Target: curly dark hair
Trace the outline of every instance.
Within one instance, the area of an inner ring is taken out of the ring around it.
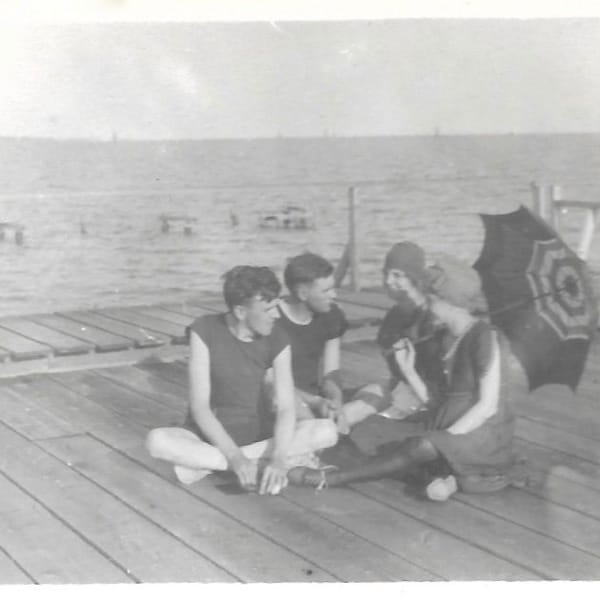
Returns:
[[[281,289],[281,285],[273,271],[267,267],[241,265],[233,268],[223,275],[224,282],[223,289],[223,296],[230,311],[234,306],[243,305],[253,298],[259,297],[267,301],[271,301],[279,295]]]
[[[329,277],[333,273],[334,269],[333,265],[323,257],[313,253],[307,252],[294,257],[289,260],[284,272],[284,280],[287,287],[291,293],[294,293],[297,285],[304,283],[311,283],[318,279]]]

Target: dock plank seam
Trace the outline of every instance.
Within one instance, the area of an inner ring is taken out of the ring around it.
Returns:
[[[355,492],[365,497],[379,501],[382,504],[391,508],[399,513],[413,518],[429,527],[445,533],[481,550],[493,555],[500,559],[504,560],[518,567],[528,571],[544,580],[550,580],[548,575],[532,567],[521,564],[510,557],[484,546],[477,542],[457,534],[450,529],[444,528],[423,518],[411,514],[410,512],[404,511],[398,506],[365,492],[361,489],[357,489],[355,485],[349,485]]]
[[[65,331],[54,325],[50,325],[43,321],[43,316],[34,316],[29,319],[34,323],[44,326],[58,333],[69,336],[92,345],[94,352],[102,353],[103,352],[115,352],[121,350],[125,350],[133,347],[133,341],[123,337],[123,343],[115,342],[108,344],[102,344],[91,341],[87,338],[70,332]],[[65,317],[60,317],[71,322],[75,325],[80,325],[80,323],[72,319]],[[54,312],[53,315],[60,316]],[[104,329],[103,333],[108,333]]]
[[[547,538],[596,558],[600,558],[600,547],[597,553],[590,551],[579,546],[575,546],[570,542],[555,536],[545,531],[531,527],[520,520],[516,520],[503,515],[484,506],[469,501],[468,495],[459,493],[453,498],[458,502],[464,505],[486,513],[512,524]],[[559,505],[550,499],[545,499],[545,503]],[[588,518],[595,519],[587,515],[583,515]],[[567,510],[572,510],[568,506]]]
[[[127,308],[95,310],[90,312],[111,319],[119,323],[123,323],[137,327],[144,333],[147,331],[167,337],[171,344],[181,345],[186,343],[187,339],[184,326],[179,327],[171,322],[163,319],[154,318],[152,319],[159,322],[154,325],[144,325],[137,323],[135,314],[132,315],[135,320],[128,320],[128,312],[121,316],[117,311],[122,310],[135,313],[135,309],[128,307]],[[161,327],[161,321],[165,324],[165,328],[171,330],[176,329],[180,329],[181,333],[170,333],[164,330],[155,327]],[[141,313],[138,316],[145,317],[147,316]]]
[[[76,354],[85,354],[90,352],[94,347],[88,343],[81,345],[61,348],[51,345],[51,343],[38,337],[35,337],[31,334],[24,333],[17,328],[11,327],[10,321],[0,321],[0,327],[10,332],[23,338],[37,343],[41,345],[46,346],[51,349],[53,356],[62,356]],[[30,319],[30,323],[57,333],[54,329],[48,327],[40,324]],[[66,338],[70,338],[74,341],[83,341],[68,334],[57,332],[62,336]]]
[[[121,333],[120,335],[129,339],[134,343],[134,347],[137,348],[158,347],[169,343],[167,339],[162,339],[168,337],[163,334],[158,337],[145,334],[144,340]],[[80,315],[65,313],[57,313],[64,317],[80,323],[84,325],[88,324]],[[122,326],[123,322],[101,314],[90,311],[90,315],[97,315],[107,320],[113,322],[115,327]],[[95,327],[104,331],[107,333],[115,333],[102,324],[94,324]],[[130,323],[126,323],[140,332],[145,333],[145,329],[133,325]]]
[[[350,529],[334,520],[329,518],[325,515],[318,511],[313,510],[306,507],[289,496],[285,495],[285,500],[304,510],[310,512],[319,518],[324,520],[371,545],[375,546],[388,553],[398,557],[417,568],[429,573],[434,578],[438,578],[448,582],[449,579],[414,561],[407,557],[400,554],[396,551],[390,549]],[[371,498],[369,499],[378,502],[380,501]]]
[[[86,536],[75,528],[72,525],[40,499],[35,496],[2,469],[0,469],[4,477],[25,494],[41,506],[58,521],[74,533],[78,537],[106,559],[135,583],[142,583],[142,581],[129,572],[125,566],[120,564],[100,547]],[[27,438],[21,434],[11,426],[3,423],[4,426],[17,436],[21,438],[27,443],[31,444],[55,460],[58,460],[33,441]]]
[[[112,446],[94,433],[90,431],[89,436],[116,453],[133,462],[139,466],[153,473],[164,481],[188,494],[197,501],[203,503],[224,515],[243,527],[248,529],[261,536],[280,547],[284,548],[299,558],[314,565],[317,568],[323,571],[338,581],[342,581],[338,576],[299,553],[295,548],[285,545],[262,530],[257,529],[230,512],[223,510],[221,506],[195,494],[188,487],[182,487],[171,479],[167,478],[160,470],[151,467],[138,459],[135,455],[129,454],[123,450]]]
[[[141,511],[136,508],[102,485],[98,483],[74,466],[61,460],[42,446],[41,446],[34,441],[33,443],[47,454],[77,473],[81,477],[100,489],[105,493],[112,497],[138,515],[158,528],[201,557],[220,569],[227,572],[232,578],[241,583],[243,580],[233,573],[226,567],[217,563],[209,556],[199,550],[159,523],[155,521]],[[87,436],[95,439],[112,450],[120,453],[119,451],[101,440],[91,432],[85,432],[87,433],[70,436],[61,436],[53,439],[60,439],[60,437],[76,437]]]
[[[0,543],[0,553],[6,556],[9,561],[20,571],[34,584],[39,584],[39,581],[24,567],[13,557],[8,553],[4,547]],[[2,583],[0,581],[0,586]],[[3,473],[5,477],[6,475]]]
[[[132,385],[129,385],[121,379],[118,378],[108,373],[103,369],[92,369],[95,374],[126,390],[137,394],[143,396],[143,397],[161,404],[167,408],[174,408],[171,402],[161,399],[163,395],[159,394],[155,397],[144,391],[139,389]],[[182,392],[181,400],[187,402],[186,394]],[[181,390],[185,390],[184,385]]]

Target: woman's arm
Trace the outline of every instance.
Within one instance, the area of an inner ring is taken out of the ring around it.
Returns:
[[[496,413],[498,407],[500,392],[500,350],[496,332],[490,331],[491,346],[490,359],[487,368],[484,369],[478,380],[478,400],[474,406],[465,413],[453,424],[446,430],[453,434],[464,434],[472,431],[482,425],[485,421]]]
[[[429,396],[426,384],[417,372],[414,366],[415,362],[415,350],[413,345],[409,339],[405,338],[397,342],[394,346],[395,351],[394,356],[400,370],[417,397],[424,405],[429,401]]]
[[[191,354],[189,362],[190,400],[191,415],[208,441],[219,449],[225,456],[231,469],[236,473],[242,485],[247,486],[256,484],[256,467],[247,459],[220,422],[215,416],[210,407],[210,353],[207,346],[197,333],[192,332],[190,341],[191,347]]]
[[[289,344],[279,353],[273,362],[274,390],[274,401],[276,412],[276,417],[274,429],[273,448],[270,463],[264,470],[259,492],[277,494],[287,483],[286,474],[286,463],[287,453],[293,439],[295,427],[294,383],[291,366],[291,349]]]

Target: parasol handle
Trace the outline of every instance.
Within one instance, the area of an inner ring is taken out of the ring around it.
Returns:
[[[536,300],[550,296],[555,296],[567,290],[567,286],[564,286],[553,292],[548,292],[516,301],[508,305],[493,311],[475,311],[473,315],[480,316],[495,316],[516,308],[526,305]]]

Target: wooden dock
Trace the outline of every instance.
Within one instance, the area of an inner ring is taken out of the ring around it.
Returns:
[[[385,480],[322,491],[291,488],[278,498],[241,493],[228,477],[212,476],[188,488],[177,484],[170,466],[148,458],[142,444],[149,428],[181,422],[186,408],[187,390],[185,328],[196,316],[223,308],[219,297],[206,297],[183,303],[0,319],[0,523],[0,583],[437,581],[442,580],[597,580],[600,573],[600,347],[594,347],[577,397],[557,385],[520,398],[517,448],[528,461],[531,480],[526,487],[483,496],[459,494],[441,505],[413,497],[399,481]],[[340,302],[353,324],[342,351],[345,383],[352,385],[385,377],[387,371],[372,342],[374,327],[389,303],[381,295],[365,293],[341,293]]]

